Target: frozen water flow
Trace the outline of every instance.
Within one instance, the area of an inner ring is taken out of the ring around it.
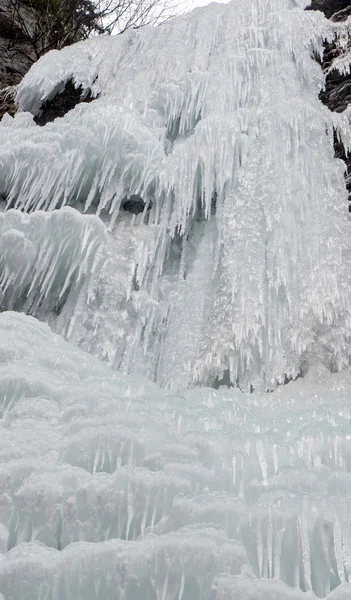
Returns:
[[[317,98],[326,77],[313,57],[321,53],[323,40],[343,35],[343,25],[329,23],[321,13],[303,10],[307,2],[291,0],[238,0],[227,5],[211,5],[159,27],[110,38],[101,37],[50,53],[35,64],[18,88],[19,115],[2,120],[0,150],[0,193],[6,206],[28,211],[56,209],[68,204],[80,211],[97,213],[109,227],[105,260],[82,294],[71,295],[67,314],[51,321],[56,331],[124,372],[143,373],[163,386],[178,390],[223,379],[244,389],[274,389],[277,384],[298,376],[316,358],[338,371],[349,362],[350,300],[350,241],[343,162],[334,158],[333,137],[334,128],[349,146],[348,115],[333,115]],[[39,115],[46,100],[52,99],[71,81],[97,99],[81,105],[44,127],[36,126],[30,114]],[[130,202],[138,201],[141,212],[123,210]]]
[[[340,600],[351,599],[351,504],[350,239],[343,162],[334,158],[334,131],[350,149],[349,113],[333,115],[317,98],[325,78],[317,61],[324,39],[342,39],[349,24],[330,24],[321,14],[305,10],[306,0],[237,0],[227,5],[212,5],[158,27],[114,37],[100,37],[45,56],[33,67],[18,88],[19,114],[6,117],[0,123],[0,600]],[[35,119],[69,81],[95,98],[40,128]],[[345,71],[346,58],[335,65]]]

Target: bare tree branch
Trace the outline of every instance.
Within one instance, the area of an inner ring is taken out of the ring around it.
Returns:
[[[147,25],[155,25],[165,22],[181,11],[177,0],[7,0],[13,29],[16,33],[13,38],[8,40],[8,51],[10,56],[23,55],[31,64],[48,51],[55,48],[59,49],[80,40],[101,34],[122,33],[129,29],[138,29]]]

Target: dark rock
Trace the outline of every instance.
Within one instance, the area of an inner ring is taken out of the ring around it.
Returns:
[[[320,93],[320,99],[331,111],[338,112],[343,112],[351,102],[351,78],[348,76],[342,76],[339,78],[327,78],[326,89]]]
[[[96,99],[93,95],[92,97],[90,90],[84,93],[81,87],[76,88],[71,79],[66,84],[64,90],[56,95],[55,97],[43,104],[38,115],[33,118],[37,125],[43,126],[57,118],[62,117],[71,110],[78,104],[82,102],[90,102]]]
[[[351,51],[351,39],[346,48],[341,49],[336,39],[330,43],[325,42],[324,47],[324,51],[321,63],[322,68],[327,73],[325,89],[320,92],[319,98],[331,111],[341,113],[348,107],[351,102],[351,77],[349,73],[342,74],[336,69],[332,68],[334,60],[340,56],[342,51],[343,53]],[[323,12],[326,17],[334,21],[341,21],[346,19],[351,13],[351,0],[313,0],[307,10],[319,10]],[[336,158],[343,160],[346,166],[345,173],[345,181],[349,202],[351,202],[351,154],[345,151],[345,148],[334,131],[334,150]],[[349,204],[348,211],[351,212],[351,204]]]
[[[222,377],[220,377],[217,375],[214,381],[211,386],[215,389],[219,389],[221,386],[225,386],[229,388],[235,387],[232,381],[231,380],[229,371],[228,369],[223,372]]]
[[[33,47],[28,42],[28,38],[25,33],[26,32],[31,35],[35,27],[33,19],[33,13],[28,7],[24,1],[15,6],[10,0],[0,0],[0,120],[6,112],[12,115],[16,112],[15,104],[13,95],[9,94],[7,88],[17,85],[36,59]]]
[[[327,74],[325,90],[321,91],[319,96],[321,100],[331,111],[341,113],[348,107],[351,102],[351,78],[350,74],[342,74],[334,68]],[[351,201],[351,154],[345,151],[344,146],[334,131],[334,151],[336,157],[344,161],[346,166],[345,179],[349,202]],[[332,64],[332,60],[338,56],[338,50],[335,42],[333,48],[330,48],[330,45],[326,45],[326,50],[323,57],[322,66],[325,70],[329,69]],[[351,212],[350,204],[348,211]]]
[[[326,17],[335,21],[344,20],[351,14],[351,0],[312,0],[310,4],[306,10],[317,10],[323,12]]]
[[[136,215],[141,213],[144,211],[145,207],[145,201],[138,195],[132,195],[122,203],[122,209]],[[148,209],[151,207],[149,204]]]

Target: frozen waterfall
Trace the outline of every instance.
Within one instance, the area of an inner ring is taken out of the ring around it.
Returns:
[[[345,49],[333,68],[350,71],[350,22],[328,22],[321,13],[305,11],[307,0],[234,0],[229,5],[210,5],[158,27],[92,39],[46,55],[34,65],[17,89],[18,114],[13,118],[6,114],[0,124],[0,600],[172,600],[351,600],[351,348],[351,240],[343,162],[334,156],[334,137],[351,150],[350,110],[334,114],[318,99],[326,77],[318,61],[326,39]],[[73,84],[82,98],[72,110],[50,122],[44,111]]]
[[[319,13],[303,11],[306,2],[291,0],[238,0],[228,5],[210,5],[160,27],[113,37],[102,37],[47,54],[31,70],[19,87],[17,99],[22,113],[2,121],[0,141],[0,191],[4,206],[27,212],[60,209],[67,204],[81,212],[98,214],[108,230],[101,240],[102,266],[94,274],[86,269],[86,286],[61,309],[60,319],[49,313],[57,298],[48,299],[46,318],[58,333],[122,371],[146,375],[164,387],[176,390],[224,379],[243,389],[274,389],[277,384],[298,376],[308,363],[317,359],[336,371],[348,364],[350,331],[350,239],[342,161],[334,159],[333,130],[349,145],[348,117],[331,113],[317,98],[325,77],[313,56],[321,54],[323,39],[343,35],[345,24],[332,25]],[[97,100],[78,104],[74,110],[41,128],[32,119],[70,81]],[[139,215],[124,210],[129,198],[140,203]],[[60,257],[60,241],[53,239],[50,251]],[[38,255],[36,269],[47,264]],[[46,297],[57,291],[48,288]]]

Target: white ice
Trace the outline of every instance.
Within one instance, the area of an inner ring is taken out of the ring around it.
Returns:
[[[307,2],[291,0],[237,0],[227,5],[212,4],[161,26],[114,37],[101,37],[47,54],[30,71],[18,88],[19,115],[2,120],[0,142],[0,190],[4,208],[50,211],[68,204],[82,212],[97,213],[109,229],[104,265],[76,297],[57,321],[51,314],[50,321],[57,332],[125,372],[145,374],[164,387],[179,391],[195,384],[210,384],[223,378],[244,389],[269,389],[296,376],[317,359],[337,371],[349,363],[350,329],[350,239],[343,162],[334,158],[333,129],[349,144],[348,115],[334,115],[317,99],[325,77],[313,56],[321,52],[323,39],[344,35],[343,25],[329,23],[321,13],[302,10]],[[71,80],[97,97],[43,127],[36,126],[30,114],[37,115],[43,102],[52,98]],[[136,195],[146,203],[142,214],[135,216],[120,209],[123,201]]]
[[[334,116],[317,98],[326,78],[314,56],[321,53],[323,40],[337,37],[342,45],[349,24],[331,24],[319,13],[304,10],[305,0],[236,0],[227,5],[211,5],[161,26],[116,37],[101,37],[46,55],[32,68],[17,90],[20,111],[14,119],[7,115],[0,123],[0,599],[13,600],[347,600],[351,598],[351,507],[350,237],[343,163],[334,157],[334,130],[350,148],[349,112]],[[70,80],[96,97],[42,128],[33,118]],[[145,208],[139,215],[124,210],[124,201],[135,199]],[[348,68],[345,57],[335,65],[342,71]]]
[[[60,304],[70,304],[73,295],[75,306],[81,289],[94,274],[102,260],[104,244],[106,238],[105,227],[96,216],[83,216],[74,209],[67,207],[53,212],[36,211],[29,216],[13,209],[0,214],[0,310],[19,310],[44,317],[54,310],[58,311]]]
[[[27,315],[6,311],[0,317],[0,592],[9,600],[277,600],[348,599],[351,588],[351,534],[349,512],[351,497],[351,423],[350,400],[351,373],[331,374],[320,364],[309,371],[304,380],[300,379],[267,394],[246,394],[238,390],[201,388],[179,395],[168,394],[143,377],[122,375],[53,334],[48,326]]]

